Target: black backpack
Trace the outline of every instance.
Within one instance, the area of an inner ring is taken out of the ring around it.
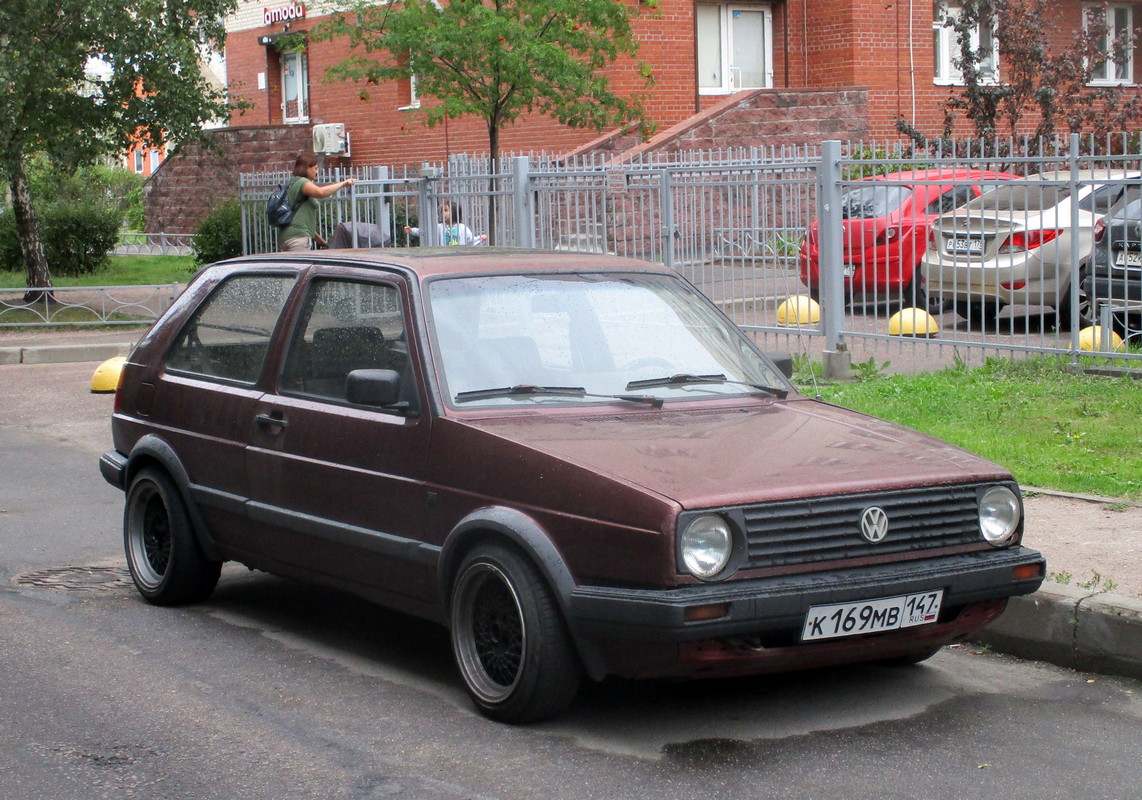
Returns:
[[[298,197],[295,203],[291,206],[288,199],[289,184],[283,186],[279,185],[277,189],[269,196],[266,206],[266,215],[268,223],[272,226],[278,228],[286,228],[292,223],[296,209],[305,199],[303,192],[299,188]]]

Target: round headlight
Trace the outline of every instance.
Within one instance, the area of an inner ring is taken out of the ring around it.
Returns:
[[[732,552],[732,534],[727,522],[719,516],[711,514],[695,518],[686,525],[680,536],[680,551],[683,564],[687,571],[700,579],[707,580],[717,575],[726,567]]]
[[[1011,542],[1018,527],[1021,516],[1019,501],[1014,492],[1003,486],[996,486],[985,491],[981,499],[979,508],[980,530],[985,540],[990,544],[997,547],[1005,546]]]

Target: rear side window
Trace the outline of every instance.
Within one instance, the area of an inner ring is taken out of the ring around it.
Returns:
[[[976,197],[972,185],[955,186],[931,202],[926,210],[927,214],[941,214],[951,211]]]
[[[901,206],[913,194],[910,187],[873,184],[853,189],[845,193],[841,201],[842,218],[857,219],[867,219],[887,216]]]
[[[273,331],[295,280],[293,275],[258,275],[235,275],[218,286],[183,328],[168,355],[165,368],[169,371],[249,384],[255,383],[260,375]]]

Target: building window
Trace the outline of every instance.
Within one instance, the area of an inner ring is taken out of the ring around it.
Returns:
[[[401,99],[401,104],[398,110],[408,110],[420,108],[421,103],[417,88],[417,77],[415,74],[410,76],[407,81],[401,81],[399,90]]]
[[[1091,84],[1124,84],[1133,82],[1133,32],[1132,5],[1090,4],[1084,6],[1084,30],[1089,31],[1093,26],[1102,32],[1097,47],[1104,56],[1092,65],[1090,80]]]
[[[150,173],[154,173],[161,164],[163,152],[161,149],[155,148],[150,151]]]
[[[722,4],[698,4],[697,9],[697,43],[699,87],[700,94],[724,94],[746,89],[768,88],[772,87],[772,19],[769,7]]]
[[[307,57],[304,51],[294,50],[281,53],[281,74],[283,123],[307,123],[309,119],[308,94],[308,78]]]
[[[133,150],[134,168],[134,172],[141,174],[144,172],[145,162],[145,151],[140,145]]]
[[[964,81],[961,66],[962,50],[958,35],[954,26],[963,14],[962,5],[954,0],[935,0],[933,7],[934,71],[934,84],[962,85]],[[998,62],[993,26],[976,24],[970,32],[970,46],[977,57],[981,83],[994,83],[998,81]]]

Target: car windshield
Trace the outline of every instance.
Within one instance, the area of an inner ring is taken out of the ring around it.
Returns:
[[[1038,182],[1011,182],[999,186],[979,196],[964,206],[964,210],[1011,211],[1039,211],[1053,208],[1070,195],[1067,187],[1050,185]]]
[[[698,292],[681,280],[667,276],[608,273],[467,277],[435,280],[429,287],[430,317],[437,355],[436,368],[449,403],[461,408],[528,404],[586,404],[664,401],[728,395],[783,395],[788,386],[738,329],[721,317]]]
[[[887,216],[898,208],[912,195],[913,191],[910,187],[885,185],[876,183],[852,189],[844,194],[841,201],[841,213],[843,218],[854,219],[867,219]]]

